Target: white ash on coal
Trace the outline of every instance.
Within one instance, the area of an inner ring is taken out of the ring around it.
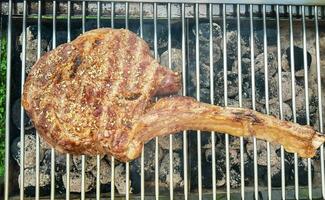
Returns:
[[[181,150],[183,147],[183,138],[181,133],[177,133],[179,134],[173,134],[173,143],[172,147],[173,151],[177,150]],[[169,150],[170,149],[169,140],[169,136],[162,136],[164,137],[159,137],[159,138],[158,142],[160,147],[165,150]]]
[[[26,134],[25,137],[25,142],[24,147],[25,145],[24,156],[25,156],[24,163],[24,167],[26,168],[35,167],[36,163],[36,136],[31,134]],[[12,144],[11,145],[11,153],[13,157],[20,166],[20,153],[21,143],[20,138],[16,138]],[[39,153],[40,162],[44,157],[44,153],[46,152],[42,149],[40,149],[40,155]]]
[[[28,168],[24,169],[24,187],[25,195],[28,196],[33,196],[35,195],[36,177],[36,168],[34,167],[30,167],[32,168]],[[47,194],[50,190],[50,174],[44,170],[41,166],[40,168],[39,174],[39,178],[40,194],[42,195]],[[19,188],[23,187],[20,184],[20,177],[21,175],[19,173],[18,180]]]
[[[173,161],[172,159],[173,167],[172,175],[173,179],[173,188],[179,188],[183,187],[184,182],[183,181],[183,177],[182,160],[181,156],[179,153],[173,152]],[[159,167],[159,178],[163,185],[165,185],[165,187],[168,187],[170,182],[171,174],[169,165],[171,161],[170,160],[169,153],[166,153],[163,158]]]
[[[116,188],[118,193],[121,194],[125,194],[126,192],[126,175],[125,166],[124,164],[120,164],[115,167],[115,188]],[[133,189],[132,187],[128,188],[130,189],[129,192],[132,193]],[[131,187],[132,182],[130,179],[130,184],[129,184]]]
[[[38,43],[37,40],[37,27],[35,26],[28,26],[26,29],[26,63],[25,70],[26,74],[28,74],[31,68],[35,63],[37,60]],[[41,48],[41,55],[43,55],[48,49],[48,41],[45,37],[49,34],[42,34],[41,45],[40,50]],[[21,34],[19,38],[19,42],[21,46],[23,42],[23,35]],[[20,55],[22,61],[22,52]]]
[[[81,191],[81,171],[71,171],[70,174],[70,192],[75,192],[80,193]],[[85,175],[85,192],[88,192],[92,190],[95,186],[95,177],[90,172],[86,172]],[[65,173],[62,177],[63,183],[65,188],[67,187],[66,183],[67,179],[67,175]]]
[[[100,183],[103,184],[107,184],[111,182],[111,167],[109,163],[104,159],[101,159],[100,164]],[[96,167],[90,172],[96,177],[97,175],[97,167]]]
[[[97,159],[96,156],[85,156],[85,167],[86,165],[85,171],[88,172],[89,172],[96,167],[97,163]],[[82,160],[81,156],[77,155],[73,155],[72,158],[74,165],[77,169],[81,169],[82,165]]]
[[[182,50],[180,49],[175,48],[171,48],[171,66],[170,66],[172,70],[181,73],[182,71],[182,63],[183,65],[182,58]],[[162,66],[169,67],[169,54],[168,50],[164,52],[163,52],[160,57],[160,63]]]

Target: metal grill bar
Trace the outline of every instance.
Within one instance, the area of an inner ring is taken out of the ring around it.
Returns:
[[[316,47],[316,57],[317,77],[317,81],[318,101],[318,108],[320,132],[323,133],[323,117],[322,104],[322,100],[321,87],[322,89],[321,82],[321,78],[320,73],[321,75],[320,62],[320,55],[319,36],[318,17],[318,7],[316,6],[314,7],[315,19],[315,27]],[[322,186],[322,196],[325,200],[325,175],[324,156],[324,145],[322,144],[320,148],[321,156],[321,174],[322,180],[321,178]]]
[[[130,195],[129,193],[130,189],[130,163],[128,162],[126,162],[126,189],[125,198],[128,200]],[[125,29],[128,29],[129,25],[128,20],[129,16],[128,18],[129,12],[128,14],[129,9],[129,5],[127,1],[125,4]]]
[[[144,200],[145,194],[145,189],[144,184],[145,180],[144,169],[144,146],[142,147],[141,158],[141,200]],[[140,36],[143,40],[143,4],[144,3],[140,2],[140,32]]]
[[[25,161],[24,163],[25,151],[25,131],[24,122],[25,124],[24,115],[24,110],[22,106],[21,105],[20,120],[20,169],[20,199],[23,200],[24,196],[24,169]],[[25,77],[26,59],[26,20],[27,4],[26,0],[24,0],[23,11],[23,19],[22,34],[23,38],[22,45],[22,64],[21,83],[21,94],[23,94],[23,86],[25,81]]]
[[[213,12],[213,5],[211,4],[209,4],[209,47],[210,71],[210,103],[213,104],[214,104],[214,76],[213,67],[214,69],[213,62],[213,18],[212,20]],[[213,196],[213,200],[216,200],[216,164],[215,145],[215,132],[211,132],[211,136],[212,154],[212,186]]]
[[[37,131],[36,133],[36,179],[35,194],[35,198],[38,199],[39,199],[39,193],[40,175],[40,148],[40,139]],[[37,22],[38,26],[37,41],[37,60],[39,60],[41,55],[41,20],[42,16],[41,11],[41,0],[39,0],[38,3],[38,13]]]
[[[4,196],[5,200],[8,200],[9,194],[9,156],[10,136],[10,104],[11,74],[11,55],[12,37],[11,33],[12,25],[12,0],[9,0],[8,9],[8,19],[7,40],[7,60],[6,81],[6,106],[5,133],[5,181]]]
[[[85,164],[86,157],[87,156],[83,155],[81,157],[81,200],[84,200],[85,198],[85,174],[86,162]],[[83,1],[82,4],[82,32],[83,34],[86,30],[85,24],[86,22],[86,12],[85,3],[87,2]]]
[[[265,94],[265,102],[266,114],[268,115],[270,114],[269,103],[269,94],[268,69],[268,64],[267,45],[267,33],[266,14],[266,5],[263,5],[263,33],[264,61],[264,74]],[[271,161],[270,144],[271,143],[267,142],[267,178],[268,194],[268,198],[271,199],[272,199],[272,192],[271,173]]]
[[[227,35],[226,12],[226,4],[223,4],[222,16],[223,22],[223,67],[224,89],[224,105],[227,106],[228,106],[228,90],[227,83],[228,85],[227,74],[227,70],[228,72],[227,65]],[[227,134],[225,134],[225,143],[226,153],[225,151],[226,157],[226,188],[227,200],[230,200],[230,168],[229,149],[229,135]]]
[[[100,188],[100,180],[101,176],[100,171],[101,166],[100,163],[101,165],[101,160],[100,155],[97,155],[96,158],[96,200],[100,200],[101,193],[100,190],[101,186]],[[97,28],[100,28],[100,24],[101,10],[101,2],[97,2]]]
[[[239,100],[239,107],[242,107],[242,75],[241,56],[241,37],[240,18],[240,6],[241,5],[237,4],[237,48],[238,74]],[[240,160],[241,180],[241,198],[244,199],[245,197],[245,182],[244,163],[244,140],[242,136],[240,138]]]
[[[291,78],[292,104],[293,120],[295,124],[297,122],[296,109],[296,101],[295,82],[295,66],[294,61],[295,63],[294,56],[294,47],[293,36],[292,11],[292,7],[290,4],[289,9],[289,18],[290,46],[290,56],[291,74]],[[296,152],[294,155],[294,169],[295,193],[295,198],[299,198],[299,190],[298,163],[298,158]]]
[[[111,158],[111,199],[115,199],[115,159],[112,155]],[[114,20],[115,6],[114,2],[111,2],[111,28],[114,28]]]
[[[111,199],[114,200],[115,198],[115,159],[112,155],[111,157]],[[111,28],[114,28],[114,13],[115,7],[114,2],[111,2]]]
[[[186,90],[187,86],[186,81],[186,39],[185,31],[186,33],[185,24],[185,6],[183,2],[182,5],[181,9],[182,27],[182,78],[183,88],[182,95],[185,96],[186,96]],[[184,167],[184,199],[187,200],[188,198],[188,156],[187,152],[188,148],[187,143],[187,131],[183,131],[183,155],[184,163],[183,161]]]
[[[278,87],[279,103],[280,119],[283,120],[283,111],[282,84],[282,74],[281,55],[281,46],[280,27],[279,7],[279,5],[276,5],[276,18],[277,24],[276,22],[277,28],[277,54],[278,74]],[[285,173],[284,154],[284,150],[282,145],[280,150],[281,152],[281,191],[282,199],[285,199]]]
[[[55,198],[55,151],[53,147],[51,149],[51,191],[50,196],[51,200],[54,200]],[[52,39],[52,49],[56,48],[56,1],[54,0],[53,3],[53,17]]]
[[[173,136],[171,133],[169,136],[169,170],[170,184],[169,188],[170,192],[170,199],[172,200],[174,191],[173,190]],[[168,3],[167,15],[168,21],[168,66],[171,70],[171,53],[172,55],[171,48],[171,5],[172,4]]]
[[[66,154],[66,200],[70,199],[70,154]],[[71,3],[72,2],[68,1],[67,10],[67,42],[70,42],[71,40]]]
[[[159,162],[159,146],[158,137],[156,137],[155,140],[155,196],[156,200],[160,199],[159,198],[159,166],[158,168]],[[154,56],[156,60],[158,57],[158,52],[157,35],[157,3],[154,3],[154,10],[153,14],[154,22]]]
[[[200,65],[199,46],[199,3],[195,4],[195,31],[196,35],[195,39],[196,59],[196,98],[199,102],[200,100]],[[203,199],[202,198],[202,172],[201,153],[201,132],[199,129],[197,132],[197,149],[198,169],[198,195],[199,200]]]
[[[253,6],[251,3],[249,7],[250,17],[250,37],[251,61],[251,81],[252,87],[251,85],[252,91],[252,106],[253,110],[256,110],[255,90],[255,69],[254,50],[254,38],[253,19]],[[255,199],[258,199],[258,175],[257,156],[257,147],[256,138],[254,135],[253,140],[253,146],[254,164],[254,189]]]
[[[303,39],[303,47],[304,73],[304,77],[305,95],[306,119],[307,125],[310,125],[310,120],[309,101],[309,95],[308,88],[309,90],[308,79],[308,72],[307,53],[307,48],[306,31],[305,12],[305,6],[303,6],[301,7],[302,13],[302,19]],[[311,159],[308,159],[308,184],[309,198],[312,199],[312,183],[311,164]]]

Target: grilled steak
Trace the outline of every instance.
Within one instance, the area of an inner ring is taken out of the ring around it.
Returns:
[[[267,116],[251,110],[239,108],[227,108],[201,103],[189,97],[164,97],[157,102],[153,102],[153,97],[158,96],[176,94],[180,89],[180,75],[162,66],[150,56],[148,45],[129,30],[104,28],[87,32],[71,42],[62,45],[44,55],[33,67],[25,83],[22,103],[40,135],[48,143],[60,152],[91,155],[102,154],[110,154],[122,161],[132,160],[139,156],[144,143],[157,136],[165,135],[183,130],[199,130],[223,132],[236,136],[250,136],[254,135],[258,138],[282,144],[287,151],[296,152],[303,157],[310,157],[314,156],[316,149],[325,141],[325,137],[315,131],[309,127],[279,120],[271,116]]]

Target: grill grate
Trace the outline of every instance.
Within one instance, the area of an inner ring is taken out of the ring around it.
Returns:
[[[283,102],[283,53],[281,35],[281,26],[285,20],[289,23],[290,84],[291,92],[292,121],[297,122],[296,85],[295,62],[295,34],[294,25],[297,20],[302,28],[303,70],[306,124],[311,125],[310,97],[309,89],[311,81],[315,81],[317,94],[317,118],[319,131],[323,133],[322,92],[321,78],[322,72],[320,50],[320,28],[324,12],[324,8],[316,5],[325,3],[308,1],[304,3],[295,0],[280,2],[286,6],[280,5],[275,0],[272,5],[266,5],[244,4],[256,2],[236,1],[220,1],[218,5],[211,1],[199,4],[195,1],[145,2],[117,2],[95,1],[97,11],[93,13],[87,9],[91,1],[52,1],[52,12],[48,13],[44,5],[50,3],[39,0],[31,2],[23,1],[22,13],[17,12],[18,8],[12,9],[18,5],[10,0],[1,4],[1,22],[7,26],[7,79],[6,110],[10,111],[15,85],[13,81],[15,74],[13,67],[14,38],[20,28],[12,27],[13,23],[18,24],[22,29],[21,68],[22,72],[26,71],[27,37],[27,25],[32,23],[36,16],[37,32],[37,60],[42,56],[42,22],[51,20],[52,49],[58,45],[58,31],[59,25],[66,26],[66,42],[73,40],[72,31],[77,27],[74,22],[79,23],[81,17],[81,33],[88,31],[87,20],[92,20],[95,15],[96,24],[95,28],[106,26],[132,29],[136,20],[139,28],[139,36],[145,39],[144,22],[149,20],[153,27],[153,53],[155,58],[159,59],[159,42],[161,38],[159,34],[159,23],[165,23],[167,27],[167,39],[168,63],[167,67],[172,68],[173,24],[176,23],[180,31],[181,66],[183,87],[182,95],[193,95],[199,100],[203,100],[202,89],[202,78],[200,24],[203,21],[208,24],[208,51],[209,95],[209,102],[216,105],[220,100],[215,98],[216,88],[214,54],[214,37],[213,33],[214,23],[219,23],[222,28],[220,40],[222,56],[218,65],[223,67],[219,70],[223,75],[223,106],[233,105],[228,94],[230,90],[228,73],[229,62],[237,62],[236,71],[238,78],[238,102],[240,107],[244,107],[244,81],[243,72],[248,67],[243,61],[243,29],[248,29],[242,25],[249,27],[249,57],[251,101],[252,109],[257,110],[257,89],[258,84],[256,78],[256,43],[260,41],[255,41],[256,26],[261,26],[263,49],[265,101],[265,114],[271,114],[270,103],[270,70],[268,66],[269,59],[268,28],[267,23],[271,21],[276,28],[276,59],[278,67],[277,72],[278,102]],[[154,142],[154,195],[156,199],[167,196],[171,199],[180,197],[186,199],[194,197],[200,199],[206,198],[216,199],[221,195],[226,195],[226,199],[235,198],[272,198],[276,199],[297,198],[325,198],[325,180],[324,147],[320,146],[319,163],[312,165],[314,159],[307,159],[307,166],[307,197],[303,193],[305,187],[300,185],[299,174],[299,158],[294,154],[293,171],[293,183],[288,183],[288,175],[284,169],[288,167],[285,161],[287,154],[281,146],[280,151],[280,158],[281,176],[280,187],[272,187],[272,167],[271,144],[267,142],[266,169],[266,185],[262,185],[259,180],[258,147],[256,137],[253,138],[253,165],[250,169],[253,173],[252,180],[246,173],[246,164],[245,149],[246,139],[240,138],[240,154],[239,158],[240,188],[232,189],[231,180],[232,168],[231,137],[227,134],[223,137],[225,148],[225,161],[224,166],[225,182],[224,187],[217,187],[217,159],[218,153],[216,145],[219,139],[215,133],[211,132],[211,173],[207,180],[203,180],[202,145],[203,136],[199,130],[194,138],[190,131],[184,131],[182,135],[182,166],[183,184],[181,192],[174,188],[175,181],[173,176],[169,177],[167,192],[162,191],[160,180],[160,138],[156,138]],[[27,180],[24,172],[25,154],[25,118],[23,108],[20,113],[20,153],[20,174],[19,179],[20,189],[15,191],[14,184],[9,180],[17,177],[12,169],[16,165],[11,161],[10,146],[14,132],[11,113],[6,111],[6,149],[4,195],[5,199],[18,196],[23,200],[27,193],[23,187]],[[140,181],[140,189],[138,193],[131,194],[130,189],[132,184],[130,171],[134,163],[125,163],[125,199],[139,197],[143,199],[152,195],[147,192],[145,173],[145,158],[146,152],[144,147],[140,160]],[[92,195],[86,192],[87,156],[81,156],[81,197],[71,193],[71,167],[72,155],[66,154],[66,180],[65,199],[76,198],[86,199]],[[315,36],[315,43],[316,75],[313,80],[309,80],[307,37],[307,23],[314,23],[313,31]],[[52,199],[59,198],[64,194],[57,193],[56,180],[56,152],[52,147],[50,157],[50,187],[48,197]],[[36,136],[35,199],[43,198],[40,189],[41,185],[40,170],[40,138]],[[97,199],[108,197],[107,192],[101,185],[100,179],[101,173],[101,157],[97,156],[95,169],[96,185],[94,194]],[[237,40],[236,61],[229,61],[228,34],[231,28],[229,24],[233,24]],[[119,163],[110,156],[111,174],[111,185],[109,193],[110,198],[114,199],[122,196],[115,194],[116,172],[114,165]],[[169,174],[174,171],[174,156],[175,136],[170,135],[168,141]],[[313,184],[312,166],[320,168],[321,179],[319,185]],[[279,103],[279,117],[285,120],[285,108]],[[194,76],[194,93],[190,88],[192,84],[190,75],[191,65]],[[22,91],[26,73],[21,73],[20,95]],[[190,42],[191,32],[189,27],[193,27],[195,38],[192,44]],[[195,49],[194,62],[190,57],[191,48]],[[211,189],[207,190],[204,182],[212,182]],[[65,13],[60,12],[61,5],[67,5]],[[138,5],[138,10],[131,14],[134,5]],[[81,5],[81,10],[75,9],[74,4]],[[152,9],[145,10],[145,5],[150,5]],[[110,4],[109,12],[103,8]],[[197,175],[193,175],[193,167],[196,171]],[[80,11],[81,15],[73,15]],[[195,165],[191,160],[197,160]],[[33,6],[37,5],[35,10]]]

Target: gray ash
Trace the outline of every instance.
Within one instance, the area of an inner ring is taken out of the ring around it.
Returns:
[[[79,171],[71,171],[70,174],[70,191],[72,192],[76,192],[80,193],[81,191],[81,172]],[[95,177],[90,172],[86,172],[85,175],[85,192],[88,192],[95,188]],[[67,176],[65,173],[62,177],[63,183],[65,188],[66,188],[66,184]]]

